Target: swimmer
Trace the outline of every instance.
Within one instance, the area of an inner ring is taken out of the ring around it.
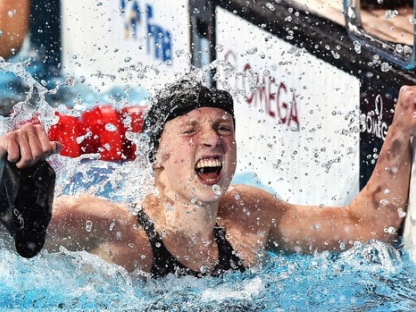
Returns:
[[[386,242],[393,242],[402,223],[408,200],[411,160],[411,136],[416,135],[416,87],[402,86],[395,111],[395,115],[372,175],[367,184],[348,206],[342,207],[301,206],[288,203],[259,188],[245,185],[230,185],[237,163],[234,111],[232,96],[225,91],[211,90],[193,81],[178,81],[161,92],[145,117],[143,131],[149,138],[149,159],[153,167],[156,193],[147,194],[137,215],[133,215],[127,205],[110,202],[102,198],[87,195],[79,196],[58,196],[55,200],[45,248],[50,251],[57,251],[61,245],[72,251],[85,250],[123,267],[130,271],[139,270],[160,278],[168,274],[201,276],[208,275],[217,276],[228,270],[242,271],[260,264],[266,249],[311,253],[324,250],[335,251],[351,247],[354,243],[375,239]],[[47,134],[40,125],[28,124],[0,138],[0,157],[5,157],[19,168],[31,166],[59,150],[59,143],[49,141]],[[91,231],[86,231],[85,226],[92,223]]]
[[[0,0],[0,57],[6,59],[15,54],[19,51],[27,34],[29,24],[30,0]]]

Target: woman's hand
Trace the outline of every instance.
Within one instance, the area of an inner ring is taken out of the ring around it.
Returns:
[[[392,125],[394,128],[398,128],[402,133],[405,136],[409,135],[416,136],[416,86],[403,86],[400,90],[399,94],[399,98],[396,106],[395,113]]]
[[[38,124],[28,123],[23,125],[20,129],[10,132],[0,138],[0,157],[4,157],[7,153],[7,160],[16,164],[17,167],[20,168],[32,166],[41,160],[45,159],[49,156],[60,152],[62,148],[61,143],[54,141],[50,141],[46,132],[42,125]]]

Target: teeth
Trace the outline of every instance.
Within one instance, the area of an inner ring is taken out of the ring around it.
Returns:
[[[199,161],[196,166],[197,169],[211,167],[221,167],[222,165],[220,160],[216,159],[203,159]]]

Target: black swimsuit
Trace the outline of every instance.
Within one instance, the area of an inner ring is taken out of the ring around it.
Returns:
[[[163,277],[171,273],[175,274],[177,276],[191,275],[199,277],[206,276],[204,275],[218,276],[229,270],[239,270],[241,273],[245,271],[242,260],[237,257],[234,250],[226,239],[224,229],[216,225],[214,229],[214,237],[218,246],[219,256],[219,262],[211,271],[203,273],[192,270],[186,267],[177,260],[165,247],[162,239],[155,229],[153,224],[143,210],[140,210],[137,215],[138,221],[139,223],[147,233],[150,244],[151,243],[153,254],[153,263],[151,271],[152,276],[156,278]]]

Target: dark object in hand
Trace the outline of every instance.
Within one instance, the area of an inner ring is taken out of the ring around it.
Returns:
[[[22,257],[31,258],[38,254],[44,246],[48,226],[51,219],[52,205],[53,200],[56,174],[53,169],[46,161],[42,161],[31,167],[19,169],[12,163],[4,159],[0,159],[0,220],[5,226],[14,239],[16,250]]]

